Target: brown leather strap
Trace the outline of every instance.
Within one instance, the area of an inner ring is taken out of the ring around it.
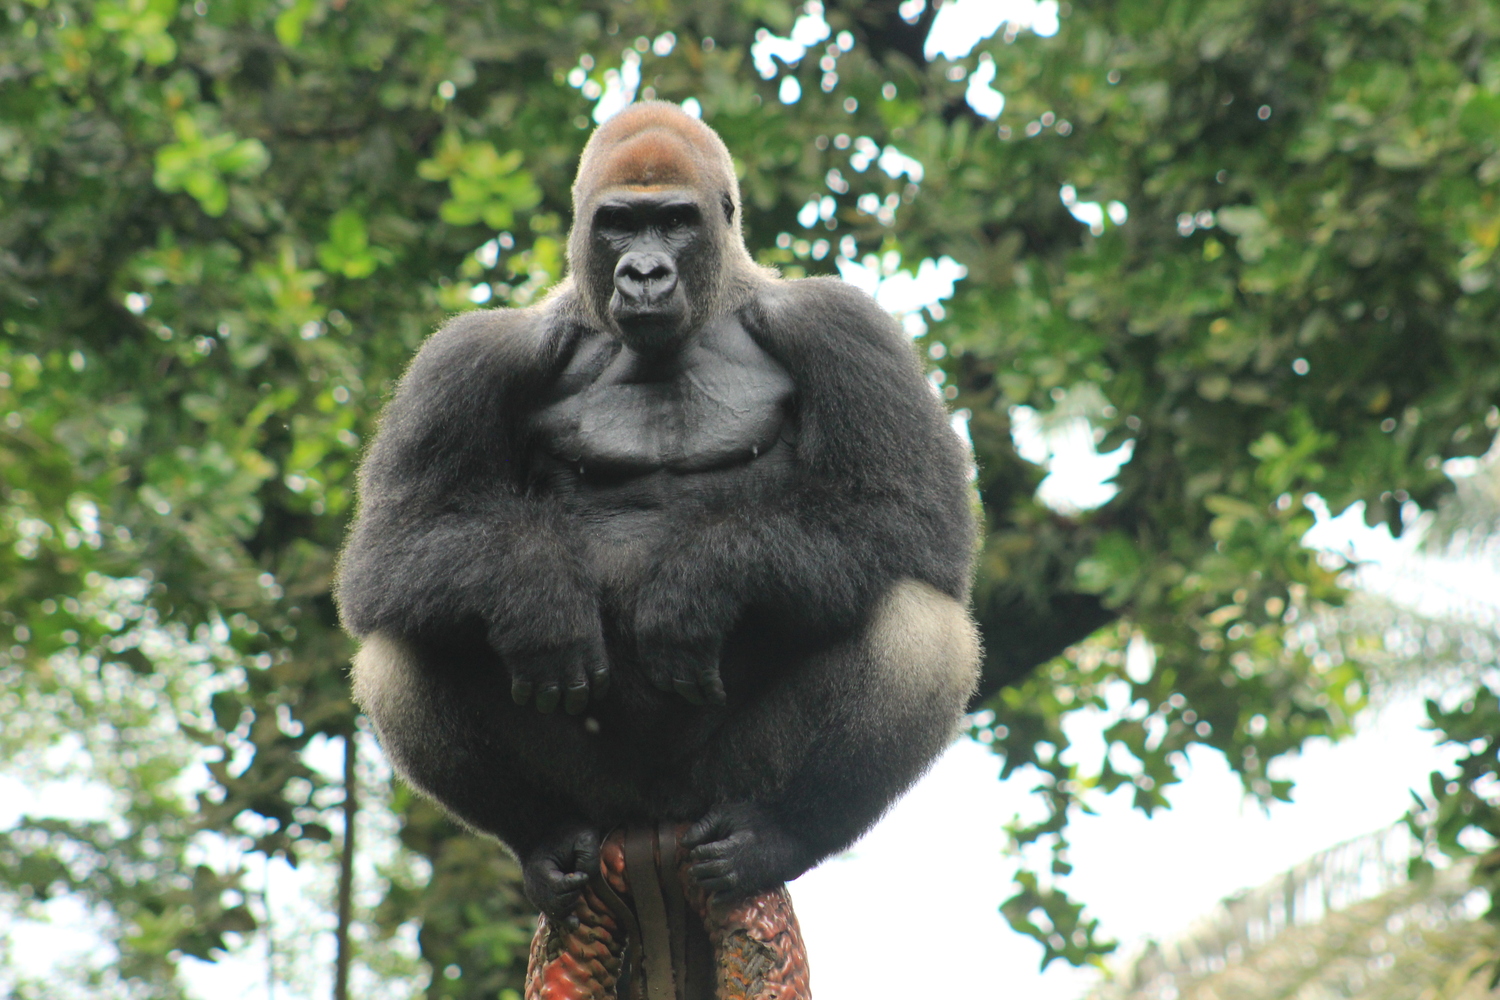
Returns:
[[[626,872],[639,921],[644,953],[646,995],[649,1000],[676,1000],[670,926],[659,879],[655,845],[657,831],[650,827],[632,827],[627,829],[624,841]]]
[[[676,860],[677,840],[675,825],[665,821],[658,828],[659,860],[659,880],[666,904],[670,940],[673,950],[674,979],[679,989],[685,991],[687,980],[687,954],[686,901],[679,880]]]

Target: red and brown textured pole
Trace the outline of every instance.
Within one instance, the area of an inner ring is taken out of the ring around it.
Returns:
[[[602,846],[600,876],[588,885],[574,912],[578,926],[554,925],[542,916],[532,943],[525,1000],[810,1000],[807,957],[788,891],[784,885],[729,904],[714,903],[684,876],[686,853],[678,841],[679,829],[614,831]]]

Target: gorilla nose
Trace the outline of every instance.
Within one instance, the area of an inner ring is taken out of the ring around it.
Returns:
[[[677,272],[670,258],[663,253],[643,252],[627,254],[620,259],[615,270],[614,279],[616,288],[622,297],[634,306],[648,306],[671,295],[677,285]]]

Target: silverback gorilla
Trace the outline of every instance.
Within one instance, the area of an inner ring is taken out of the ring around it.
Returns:
[[[668,103],[635,104],[600,127],[585,148],[574,189],[569,277],[536,307],[463,313],[428,340],[404,377],[361,469],[359,512],[342,557],[338,595],[343,623],[362,643],[353,668],[354,689],[398,772],[469,826],[496,836],[522,859],[527,896],[548,915],[565,918],[597,862],[601,835],[626,823],[684,822],[691,878],[719,898],[739,897],[793,878],[851,843],[918,777],[951,738],[976,679],[978,644],[966,607],[974,543],[967,456],[899,327],[866,295],[835,279],[782,280],[753,262],[741,239],[739,193],[728,151],[713,130]]]

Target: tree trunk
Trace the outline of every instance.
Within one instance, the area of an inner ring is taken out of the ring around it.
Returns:
[[[355,850],[355,827],[358,807],[357,794],[357,749],[356,734],[352,732],[345,736],[343,780],[345,794],[342,807],[344,825],[337,896],[338,921],[336,934],[337,946],[333,1000],[349,1000],[349,976],[352,959],[351,925],[352,921],[352,896]]]

